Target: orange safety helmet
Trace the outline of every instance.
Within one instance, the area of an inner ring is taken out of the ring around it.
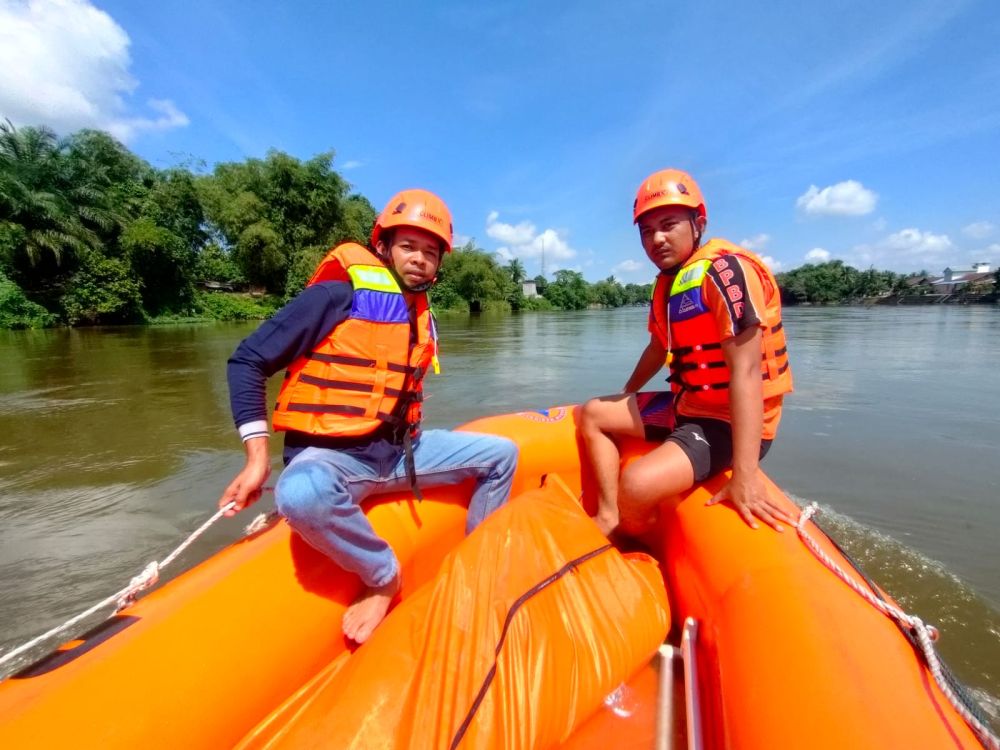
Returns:
[[[379,216],[372,230],[371,245],[375,247],[383,230],[401,226],[415,227],[429,232],[442,240],[446,252],[451,252],[453,231],[451,214],[445,203],[437,195],[422,189],[410,189],[401,191],[392,197]]]
[[[654,173],[647,177],[639,187],[633,207],[634,224],[642,214],[652,209],[668,205],[686,206],[696,210],[700,217],[707,221],[706,205],[699,186],[688,173],[675,169],[666,169]]]

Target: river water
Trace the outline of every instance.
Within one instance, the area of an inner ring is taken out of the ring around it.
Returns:
[[[796,391],[788,398],[778,439],[764,463],[765,471],[797,500],[820,502],[821,520],[863,567],[907,608],[941,628],[940,652],[995,716],[1000,702],[1000,349],[1000,308],[993,306],[936,306],[915,308],[795,308],[785,312]],[[224,362],[240,339],[254,328],[249,324],[205,324],[166,327],[0,332],[0,649],[9,648],[65,619],[121,587],[151,560],[161,558],[213,511],[219,493],[242,465],[242,452],[229,415]],[[446,317],[441,320],[443,374],[427,378],[427,425],[449,427],[482,415],[571,403],[621,388],[646,341],[644,309]],[[176,563],[180,569],[193,565],[239,535],[248,517],[219,522]]]

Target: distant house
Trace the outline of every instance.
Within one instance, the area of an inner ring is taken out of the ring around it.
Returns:
[[[538,297],[538,294],[535,281],[522,281],[521,288],[523,296],[527,298]]]
[[[963,290],[974,284],[981,285],[994,286],[995,278],[989,263],[980,262],[973,264],[972,270],[959,270],[945,267],[942,277],[927,280],[929,284],[933,289],[934,293],[941,294],[948,294]]]

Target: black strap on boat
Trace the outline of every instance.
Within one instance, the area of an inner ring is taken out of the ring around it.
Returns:
[[[583,563],[613,548],[611,544],[606,544],[568,562],[557,571],[535,585],[517,599],[511,606],[507,613],[499,640],[496,646],[494,661],[483,682],[470,709],[460,725],[450,745],[451,750],[455,750],[463,738],[480,706],[485,698],[486,693],[496,675],[498,658],[514,616],[523,605],[534,596]]]

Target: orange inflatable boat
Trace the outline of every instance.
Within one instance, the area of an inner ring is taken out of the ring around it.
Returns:
[[[978,748],[993,741],[979,737],[947,698],[914,637],[864,597],[892,606],[810,521],[802,526],[817,548],[809,549],[795,531],[751,530],[730,507],[704,505],[725,478],[696,487],[660,518],[637,550],[617,550],[602,537],[579,504],[592,480],[582,471],[573,406],[475,420],[461,429],[505,435],[519,444],[520,458],[511,501],[466,539],[463,535],[468,486],[425,490],[423,503],[399,494],[378,498],[366,509],[377,532],[391,543],[403,568],[401,599],[367,644],[353,649],[340,635],[340,619],[361,586],[279,523],[224,550],[0,685],[0,748],[135,748],[543,748],[694,747],[717,748]],[[651,447],[638,441],[622,447],[626,462]],[[795,509],[776,486],[768,485],[775,498]]]

